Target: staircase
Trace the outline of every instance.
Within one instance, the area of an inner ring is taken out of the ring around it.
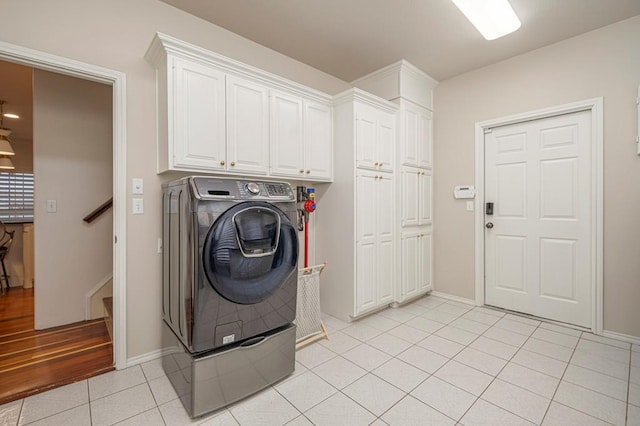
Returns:
[[[113,343],[113,297],[103,297],[104,313],[104,320],[111,340]]]

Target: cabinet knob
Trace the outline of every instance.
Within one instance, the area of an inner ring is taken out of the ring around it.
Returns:
[[[378,161],[377,163],[376,161],[374,164],[375,167],[378,167],[379,165]]]
[[[300,174],[304,173],[304,170],[300,169],[302,170],[299,170],[299,173],[302,173]]]
[[[221,162],[220,160],[220,165],[224,166],[225,165],[225,161],[223,159]]]
[[[235,166],[235,162],[232,161],[230,164],[232,167]]]
[[[310,174],[310,170],[306,170],[306,174]]]

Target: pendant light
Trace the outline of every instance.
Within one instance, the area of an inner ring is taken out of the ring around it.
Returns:
[[[4,108],[5,101],[0,99],[0,170],[11,170],[15,169],[10,157],[11,156],[16,155],[11,145],[9,138],[11,131],[8,129],[4,128]]]
[[[0,157],[0,170],[14,170],[15,168],[10,158],[5,156],[4,157]]]

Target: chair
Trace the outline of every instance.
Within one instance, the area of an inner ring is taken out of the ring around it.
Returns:
[[[7,231],[4,223],[0,222],[0,233],[2,234],[0,237],[0,263],[2,267],[2,274],[0,277],[0,291],[4,294],[6,290],[10,289],[9,280],[9,276],[7,273],[5,263],[5,259],[8,253],[14,238],[15,230],[11,231]],[[5,283],[6,289],[2,287],[2,280]]]

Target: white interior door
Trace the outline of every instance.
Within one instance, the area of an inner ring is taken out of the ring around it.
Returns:
[[[593,266],[595,262],[592,252],[592,178],[592,157],[591,112],[585,111],[494,128],[485,135],[485,202],[494,202],[493,215],[485,215],[485,304],[491,305],[590,328],[592,322]]]

